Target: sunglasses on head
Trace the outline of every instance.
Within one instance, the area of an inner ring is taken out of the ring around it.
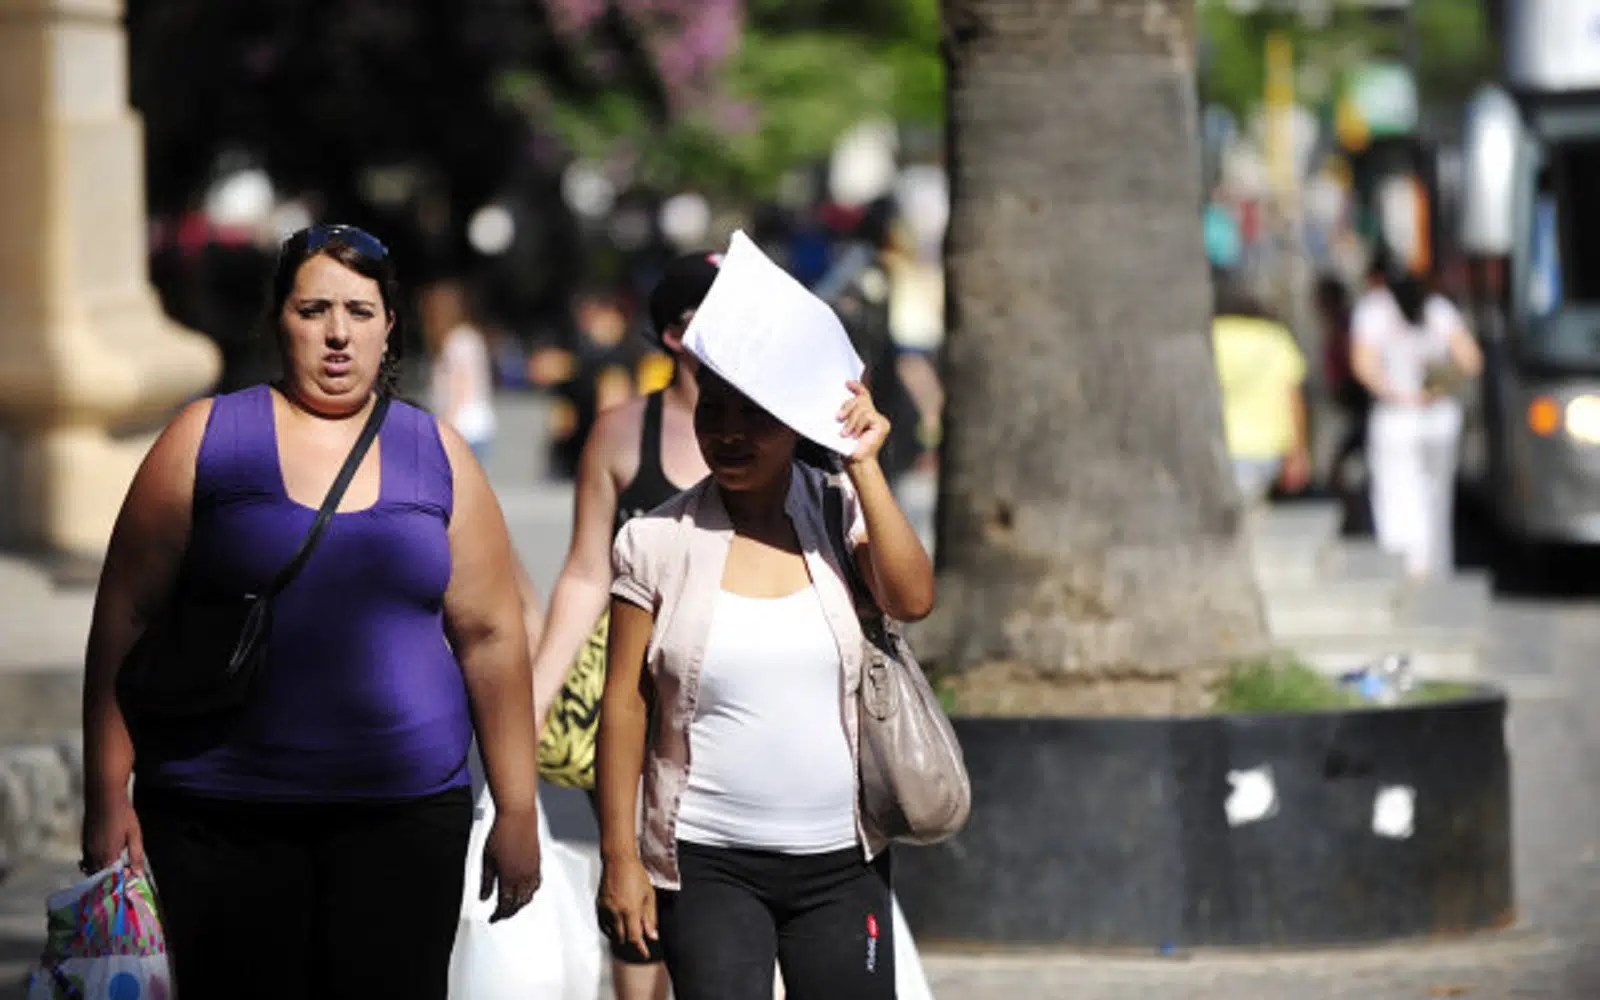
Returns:
[[[344,224],[317,224],[306,229],[306,252],[315,252],[335,242],[348,246],[367,257],[380,260],[387,257],[388,251],[385,245],[373,235],[357,227]]]

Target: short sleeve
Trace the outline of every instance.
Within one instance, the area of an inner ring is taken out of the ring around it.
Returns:
[[[1358,303],[1352,314],[1351,331],[1353,342],[1362,346],[1371,347],[1380,345],[1386,336],[1388,325],[1385,321],[1381,302],[1368,298]]]
[[[1278,345],[1278,355],[1277,366],[1284,385],[1299,385],[1305,381],[1307,373],[1307,365],[1303,355],[1293,335],[1287,327],[1278,326],[1276,341]]]
[[[1441,337],[1447,337],[1466,327],[1465,319],[1457,307],[1442,295],[1434,295],[1429,298],[1425,307],[1424,322],[1427,329]]]
[[[612,553],[613,580],[611,590],[613,596],[647,610],[654,610],[657,586],[648,568],[647,556],[639,536],[643,519],[634,519],[624,526],[614,542]]]

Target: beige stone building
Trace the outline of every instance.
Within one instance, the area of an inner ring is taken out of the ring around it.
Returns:
[[[127,101],[127,59],[121,0],[0,0],[0,547],[52,550],[92,556],[102,552],[127,485],[158,427],[183,401],[208,392],[220,370],[220,354],[207,338],[175,326],[162,312],[148,279],[141,125]]]

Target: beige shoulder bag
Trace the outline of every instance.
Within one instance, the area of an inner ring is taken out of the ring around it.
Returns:
[[[831,477],[825,488],[824,505],[826,529],[860,616],[865,645],[862,678],[858,694],[861,819],[867,832],[893,841],[926,845],[947,839],[963,828],[971,809],[971,789],[962,751],[950,722],[903,635],[901,624],[881,613],[850,555],[843,522],[844,498],[842,486]]]

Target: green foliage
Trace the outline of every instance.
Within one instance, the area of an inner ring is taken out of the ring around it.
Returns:
[[[1483,82],[1494,77],[1497,71],[1484,4],[1459,0],[1418,0],[1417,10],[1421,83],[1425,97],[1440,100],[1461,99]]]
[[[1365,9],[1347,5],[1338,10],[1330,24],[1312,29],[1297,17],[1270,9],[1247,15],[1236,14],[1218,1],[1203,4],[1199,21],[1202,58],[1201,88],[1205,98],[1244,115],[1261,102],[1265,78],[1264,42],[1269,32],[1282,31],[1293,44],[1302,100],[1320,106],[1331,96],[1330,90],[1355,64],[1372,57],[1405,58],[1408,46],[1406,22],[1394,16],[1377,16]],[[1483,4],[1474,0],[1414,0],[1419,82],[1424,102],[1440,104],[1456,103],[1494,72],[1493,53]]]
[[[1228,673],[1220,688],[1215,706],[1215,712],[1244,714],[1259,713],[1310,712],[1357,708],[1372,708],[1376,706],[1321,672],[1291,657],[1276,657],[1236,664]],[[1405,705],[1426,704],[1460,699],[1473,695],[1477,689],[1468,684],[1429,681],[1417,684],[1398,704]]]
[[[851,33],[864,37],[911,41],[931,47],[937,46],[941,30],[941,20],[938,0],[747,0],[747,20],[755,29],[763,31],[801,31],[818,30]]]
[[[1358,695],[1342,688],[1333,680],[1309,666],[1291,659],[1265,659],[1236,665],[1228,674],[1219,693],[1216,710],[1225,713],[1297,712],[1359,707],[1364,703]]]
[[[906,124],[936,126],[942,121],[944,75],[939,50],[939,14],[936,0],[883,0],[864,4],[827,0],[751,0],[743,35],[723,70],[719,98],[665,121],[626,91],[615,91],[576,102],[552,97],[531,74],[514,77],[506,85],[529,115],[547,125],[579,156],[601,159],[620,157],[633,161],[639,179],[664,189],[691,186],[712,196],[743,200],[771,196],[786,171],[825,158],[842,132],[867,118],[887,118]]]
[[[883,117],[922,124],[935,124],[942,114],[942,70],[935,52],[906,41],[892,42],[845,33],[807,32],[776,34],[750,30],[727,71],[730,95],[753,109],[755,120],[747,131],[723,136],[731,173],[749,194],[768,194],[786,170],[827,155],[840,134],[863,119]]]

